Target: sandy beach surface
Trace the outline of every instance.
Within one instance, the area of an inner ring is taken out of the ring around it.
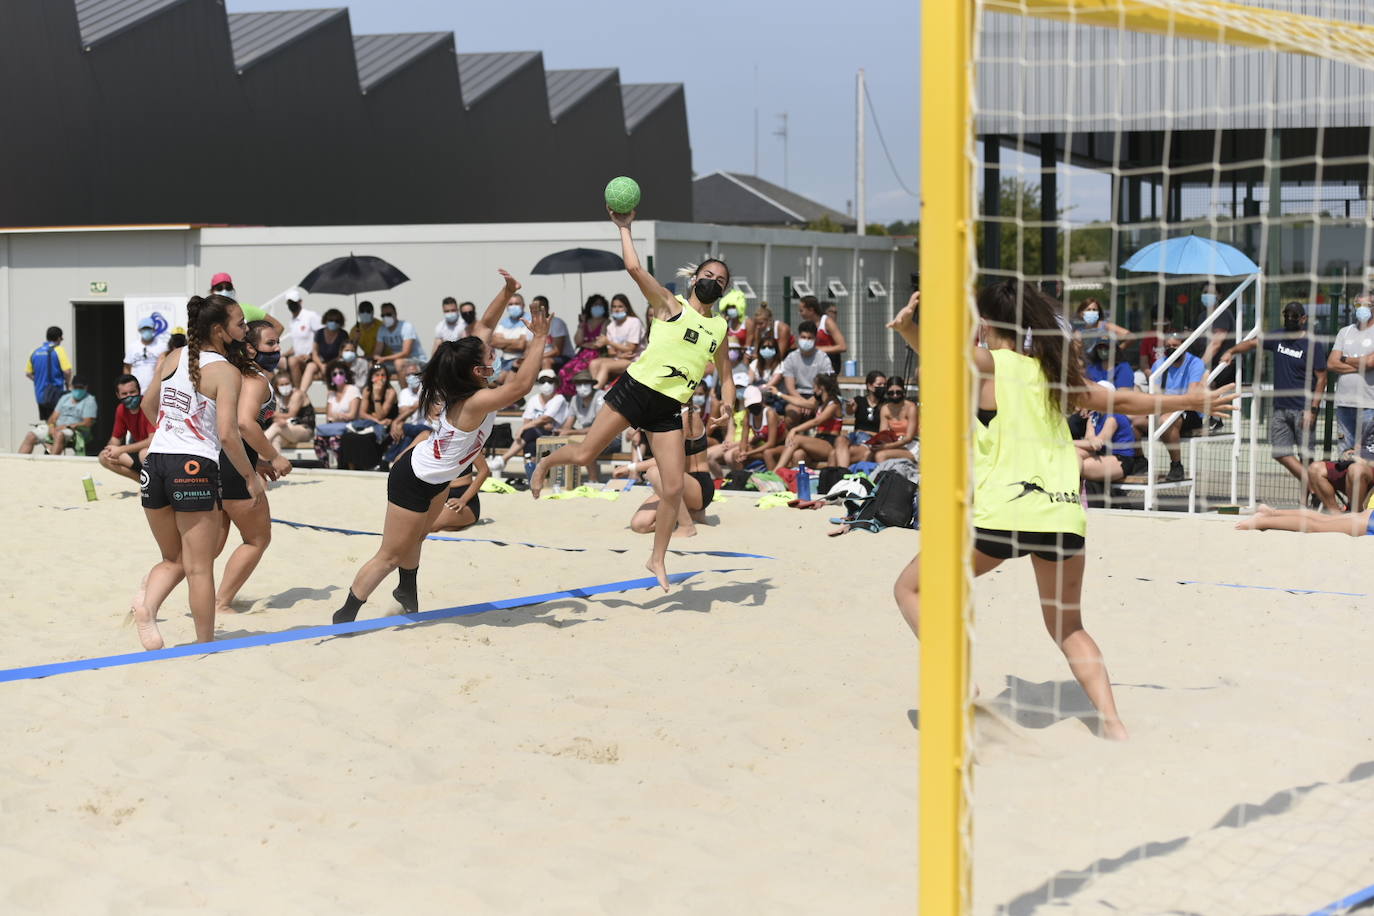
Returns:
[[[891,581],[920,543],[911,530],[826,538],[828,511],[757,510],[749,497],[728,495],[686,550],[754,551],[777,559],[670,556],[671,571],[704,571],[666,596],[643,588],[363,633],[0,683],[0,727],[8,740],[0,798],[0,907],[7,913],[283,912],[564,913],[912,913],[916,905],[917,645],[891,604]],[[974,793],[975,913],[1307,913],[1374,882],[1374,763],[1365,612],[1374,592],[1366,539],[1231,531],[1232,519],[1092,516],[1084,615],[1105,653],[1131,742],[1118,746],[1092,737],[1090,708],[1041,625],[1029,563],[1010,563],[979,582],[972,670],[983,695],[976,718]],[[88,462],[4,459],[7,516],[0,668],[137,651],[127,598],[156,555],[133,486]],[[484,523],[463,536],[587,548],[584,552],[459,542],[428,543],[419,578],[422,610],[511,598],[640,578],[648,541],[625,528],[639,492],[613,502],[482,495]],[[225,638],[325,624],[375,538],[275,526],[272,549],[217,633]],[[270,492],[274,517],[365,531],[381,530],[385,478],[296,473]],[[160,624],[170,646],[192,638],[183,586],[165,604]],[[363,618],[395,613],[389,581],[363,610]],[[85,502],[79,478],[90,472],[101,483],[98,502]]]

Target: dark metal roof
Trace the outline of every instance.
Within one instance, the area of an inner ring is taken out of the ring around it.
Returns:
[[[98,42],[111,37],[163,10],[181,3],[186,0],[76,0],[75,4],[81,38],[83,47],[89,48]]]
[[[429,32],[354,36],[354,43],[360,86],[366,92],[419,58],[438,45],[447,43],[453,51],[453,32]]]
[[[729,225],[802,225],[825,218],[847,228],[856,226],[853,218],[752,175],[724,172],[715,172],[693,180],[693,214],[697,221]]]
[[[651,83],[649,84],[622,84],[621,88],[626,127],[627,131],[633,131],[645,118],[677,92],[682,92],[682,83]]]
[[[553,70],[545,71],[551,118],[556,122],[560,117],[593,91],[608,80],[618,77],[618,70],[613,68],[607,69],[585,69]]]
[[[531,62],[541,60],[542,54],[537,51],[458,54],[458,60],[464,105],[470,106]]]
[[[324,24],[348,13],[345,8],[227,14],[235,66],[241,72],[263,58],[287,46]]]

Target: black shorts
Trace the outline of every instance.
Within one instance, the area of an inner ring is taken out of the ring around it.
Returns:
[[[471,481],[466,484],[450,487],[448,495],[448,500],[457,499],[463,496],[473,486]],[[480,492],[475,492],[466,506],[473,512],[475,518],[481,518],[480,496]]]
[[[388,475],[387,490],[388,502],[413,512],[424,514],[428,512],[435,497],[448,489],[449,481],[433,484],[422,481],[414,474],[411,461],[413,450],[408,450],[393,463]]]
[[[1053,561],[1066,559],[1082,552],[1085,545],[1084,537],[1076,534],[1053,532],[1021,532],[993,529],[975,528],[975,549],[990,557],[1003,560],[1017,558],[1030,554],[1038,558]]]
[[[159,509],[168,507],[181,512],[215,511],[220,505],[219,470],[215,461],[197,456],[182,454],[151,453],[147,456],[147,460],[140,474],[141,503],[145,509]]]
[[[142,472],[143,465],[138,452],[130,452],[126,453],[131,460],[131,467],[134,473],[138,474]]]
[[[689,472],[689,476],[696,480],[699,483],[702,494],[702,510],[709,506],[713,500],[715,489],[714,479],[708,472]]]
[[[1200,429],[1203,427],[1203,419],[1201,414],[1195,411],[1185,411],[1180,421],[1180,429],[1182,433],[1185,433]]]
[[[225,453],[221,450],[220,463],[221,496],[222,500],[248,500],[250,495],[246,481],[238,472]],[[258,455],[245,441],[243,445],[250,467],[256,468]]]
[[[631,427],[648,432],[667,432],[682,429],[681,412],[683,405],[675,400],[639,382],[627,373],[624,373],[606,395],[605,402],[628,420]]]

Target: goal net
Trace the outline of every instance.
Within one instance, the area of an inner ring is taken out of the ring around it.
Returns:
[[[922,424],[921,715],[923,913],[1336,913],[1374,906],[1374,743],[1366,717],[1374,693],[1363,673],[1363,641],[1374,634],[1374,537],[1364,541],[1374,469],[1374,229],[1374,5],[1364,0],[991,0],[927,4],[923,12]],[[1123,393],[1174,395],[1236,391],[1233,413],[1185,410],[1172,400],[1153,413]],[[1081,543],[1071,517],[1079,505],[1087,524]]]

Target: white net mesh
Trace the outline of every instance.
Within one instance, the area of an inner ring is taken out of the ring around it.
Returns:
[[[974,138],[955,139],[976,168],[976,259],[980,316],[975,447],[973,679],[981,690],[973,737],[974,913],[1334,913],[1374,904],[1374,745],[1363,722],[1374,694],[1363,675],[1361,644],[1374,591],[1369,550],[1367,500],[1374,471],[1374,321],[1365,310],[1374,235],[1374,4],[1352,0],[1268,2],[979,0],[975,5]],[[1156,416],[1105,391],[1182,395],[1231,383],[1242,393],[1233,414],[1214,419],[1168,402]],[[1036,416],[1047,390],[1069,420],[1070,438]],[[1079,503],[1090,507],[1081,551],[1067,520]],[[1073,438],[1077,479],[1064,483],[1065,440]],[[1100,740],[1123,722],[1132,736],[1124,744]],[[1198,40],[1212,24],[1224,26],[1221,42]],[[1047,642],[1030,610],[1040,603]],[[1042,319],[1046,302],[1061,318]]]

